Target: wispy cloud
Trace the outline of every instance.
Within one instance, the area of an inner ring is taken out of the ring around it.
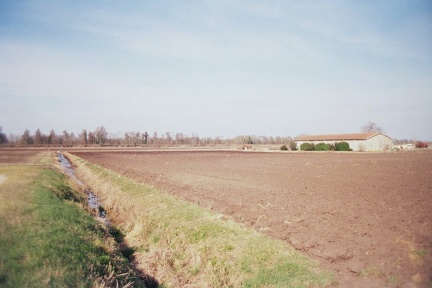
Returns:
[[[236,124],[238,118],[251,118],[256,127],[269,127],[269,135],[287,129],[274,126],[275,119],[290,119],[292,134],[306,132],[307,125],[326,134],[329,127],[342,125],[336,115],[343,114],[349,116],[340,104],[347,107],[355,103],[359,109],[351,121],[338,128],[345,131],[355,129],[375,117],[393,123],[380,115],[378,111],[388,111],[386,104],[403,109],[406,98],[423,104],[418,113],[425,113],[431,93],[432,63],[431,12],[421,8],[428,5],[423,0],[414,6],[403,1],[385,2],[331,1],[207,1],[109,2],[103,3],[78,1],[70,2],[58,1],[53,3],[27,2],[12,3],[7,10],[0,12],[0,96],[5,104],[16,108],[19,103],[3,99],[20,96],[35,108],[41,103],[58,107],[55,100],[51,105],[49,100],[61,99],[74,103],[97,102],[98,125],[105,121],[117,126],[114,130],[130,125],[132,121],[120,121],[126,112],[136,123],[141,118],[165,128],[171,123],[192,131],[197,118],[202,126],[206,115],[212,118],[224,115],[219,124],[209,120],[208,124],[219,134],[229,126],[230,134],[240,133],[244,126]],[[96,116],[87,107],[78,113],[83,120],[96,121]],[[314,126],[322,117],[326,117],[327,127]],[[305,124],[301,117],[313,115]],[[335,111],[330,117],[322,111]],[[25,121],[36,122],[36,115]],[[376,102],[377,97],[385,100]]]

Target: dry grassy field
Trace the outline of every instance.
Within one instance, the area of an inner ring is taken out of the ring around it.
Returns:
[[[136,279],[134,272],[117,248],[117,244],[112,237],[107,237],[109,231],[88,213],[83,195],[69,186],[68,178],[55,168],[56,164],[55,154],[45,149],[30,150],[24,149],[0,149],[0,287],[133,287],[143,287],[144,285]]]
[[[325,267],[334,271],[340,284],[345,287],[352,285],[372,287],[406,285],[410,284],[420,287],[431,285],[432,267],[432,223],[430,213],[432,209],[432,155],[431,151],[398,153],[267,153],[221,151],[147,152],[98,152],[73,152],[73,154],[137,180],[146,183],[242,223],[272,237],[285,241],[320,262]]]

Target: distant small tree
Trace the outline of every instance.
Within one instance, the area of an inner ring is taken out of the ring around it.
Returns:
[[[62,137],[62,141],[63,145],[67,147],[70,146],[70,134],[65,130],[64,129]]]
[[[43,143],[43,139],[44,137],[40,129],[37,129],[34,136],[34,144],[37,145],[42,145]]]
[[[6,144],[8,143],[8,139],[6,135],[7,134],[2,133],[2,128],[0,125],[0,144]]]
[[[91,144],[96,144],[96,138],[94,134],[95,133],[89,132],[88,135],[88,143]]]
[[[255,144],[253,140],[252,136],[251,136],[248,135],[244,137],[243,142],[244,145],[248,145]]]
[[[289,146],[292,151],[296,151],[298,149],[297,146],[296,142],[295,141],[291,139],[290,141],[289,139]]]
[[[172,140],[172,138],[170,132],[166,132],[165,135],[166,142],[167,144],[171,144]]]
[[[76,145],[78,140],[74,133],[72,132],[69,136],[69,146],[74,146]]]
[[[152,143],[153,145],[157,145],[158,143],[158,133],[155,131],[152,138]]]
[[[48,134],[47,142],[48,144],[53,145],[57,145],[58,143],[57,137],[54,130],[51,130],[49,136]]]
[[[87,145],[88,141],[87,130],[83,129],[80,135],[79,134],[80,143],[83,145]]]
[[[146,130],[142,135],[143,139],[143,142],[146,146],[148,143],[147,142],[149,134],[148,134]]]
[[[95,129],[94,135],[96,139],[96,143],[100,145],[102,145],[106,142],[108,133],[104,127],[105,126],[101,126]]]
[[[377,132],[382,133],[385,131],[374,122],[370,122],[370,120],[367,124],[362,127],[362,132]]]
[[[21,137],[21,141],[20,139],[21,144],[25,145],[29,145],[33,144],[33,140],[31,134],[30,136],[30,131],[27,129],[26,129]]]
[[[15,134],[9,134],[8,139],[8,144],[12,145],[16,145],[15,146],[20,143],[20,136]]]

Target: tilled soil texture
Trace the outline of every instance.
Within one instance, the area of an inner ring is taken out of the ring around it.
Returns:
[[[273,153],[216,151],[212,152],[166,152],[80,152],[74,154],[127,176],[162,189],[181,198],[226,215],[236,221],[247,224],[264,233],[292,244],[295,248],[318,260],[325,268],[333,270],[341,287],[382,287],[386,286],[427,287],[432,285],[432,157],[431,151],[391,153]]]
[[[0,149],[0,165],[5,164],[19,164],[26,163],[30,158],[35,156],[36,155],[40,152],[40,150],[36,150],[14,149]]]

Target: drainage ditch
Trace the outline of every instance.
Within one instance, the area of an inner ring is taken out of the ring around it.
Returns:
[[[71,163],[62,153],[58,152],[57,155],[58,160],[62,168],[64,173],[81,188],[82,188],[87,196],[87,205],[90,210],[94,211],[96,216],[109,228],[111,226],[107,218],[106,212],[104,208],[102,207],[100,199],[89,189],[83,189],[85,186],[83,182],[76,177],[75,171]]]
[[[87,196],[87,205],[90,210],[96,215],[97,219],[103,223],[107,228],[111,235],[119,245],[119,250],[122,254],[129,262],[131,266],[135,271],[137,275],[146,287],[150,288],[155,287],[159,287],[158,281],[153,277],[138,269],[134,263],[133,248],[129,247],[125,241],[124,235],[121,231],[111,224],[108,218],[106,211],[101,204],[102,204],[100,200],[94,192],[90,189],[85,188],[85,184],[77,177],[74,169],[70,161],[61,152],[57,152],[57,157],[61,167],[62,167],[64,173],[81,188],[82,188]]]

